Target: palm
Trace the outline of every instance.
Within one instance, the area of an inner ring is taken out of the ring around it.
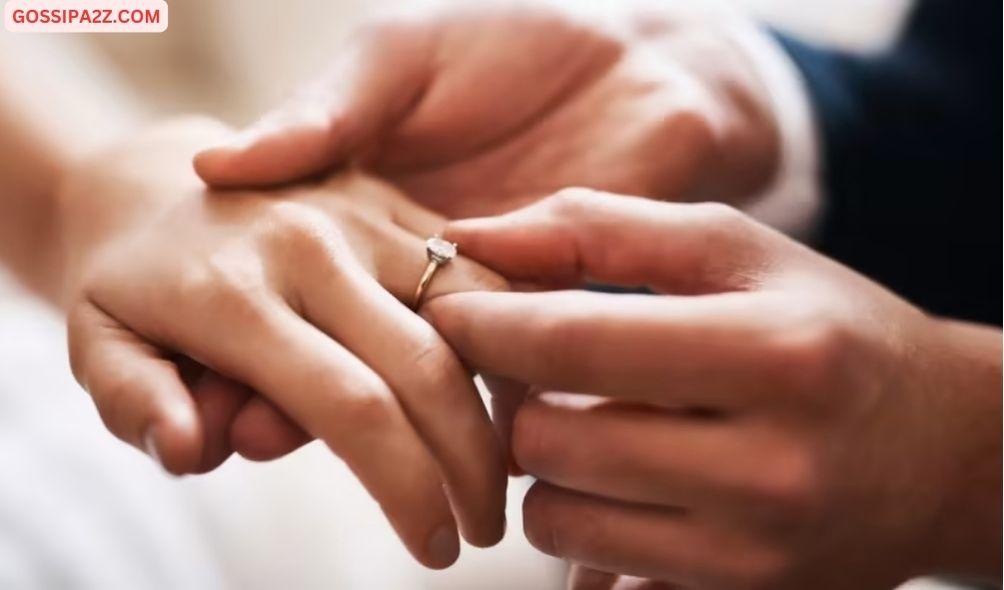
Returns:
[[[657,31],[626,40],[587,20],[542,10],[447,16],[432,24],[436,60],[430,84],[415,104],[386,136],[369,165],[424,204],[450,217],[491,214],[512,209],[566,186],[581,186],[660,198],[684,199],[708,192],[703,172],[715,152],[713,129],[692,111],[702,90],[701,84],[679,60],[659,59],[659,54],[672,50]],[[740,191],[744,188],[726,186],[720,191]],[[687,44],[677,33],[672,42]]]
[[[426,205],[450,217],[490,214],[512,209],[566,186],[579,186],[664,199],[714,199],[736,202],[765,184],[776,166],[777,134],[762,86],[727,33],[728,19],[709,16],[700,3],[665,3],[655,12],[644,12],[628,2],[568,5],[563,9],[523,4],[468,7],[464,5],[383,21],[368,27],[336,61],[332,73],[266,117],[242,141],[202,153],[195,163],[202,177],[213,186],[273,185],[324,173],[355,160],[392,181]]]

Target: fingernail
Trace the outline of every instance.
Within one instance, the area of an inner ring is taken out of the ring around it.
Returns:
[[[443,525],[437,529],[430,537],[427,544],[427,550],[433,567],[444,568],[450,565],[456,560],[459,555],[459,541],[455,528],[448,525]]]
[[[155,433],[155,427],[150,427],[147,431],[143,438],[143,446],[146,453],[163,469],[163,465],[157,448]]]
[[[448,222],[441,230],[440,234],[445,239],[452,242],[458,242],[462,241],[466,232],[472,225],[476,227],[476,219],[465,219],[463,220],[456,220]]]

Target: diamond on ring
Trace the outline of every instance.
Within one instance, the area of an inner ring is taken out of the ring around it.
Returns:
[[[419,282],[414,295],[411,306],[413,310],[417,310],[421,305],[425,291],[439,267],[448,264],[452,259],[456,257],[458,250],[457,244],[445,240],[438,236],[434,236],[426,240],[426,251],[429,262]]]
[[[453,243],[436,236],[429,238],[426,242],[426,251],[429,260],[438,264],[445,264],[457,256],[457,245]]]

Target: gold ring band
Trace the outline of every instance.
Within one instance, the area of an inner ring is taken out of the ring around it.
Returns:
[[[421,306],[422,300],[426,289],[440,265],[437,261],[430,261],[427,266],[416,289],[413,301],[413,309],[416,310]]]
[[[429,261],[420,279],[414,295],[412,309],[417,311],[420,307],[427,289],[439,267],[447,264],[457,255],[457,245],[442,239],[438,236],[434,236],[426,240],[426,253]]]

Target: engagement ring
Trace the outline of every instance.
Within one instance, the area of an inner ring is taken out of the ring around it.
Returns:
[[[456,257],[458,251],[457,244],[447,241],[438,236],[434,236],[426,240],[426,252],[429,262],[419,282],[414,295],[412,308],[417,311],[420,308],[425,291],[439,267],[448,264],[452,259]]]

